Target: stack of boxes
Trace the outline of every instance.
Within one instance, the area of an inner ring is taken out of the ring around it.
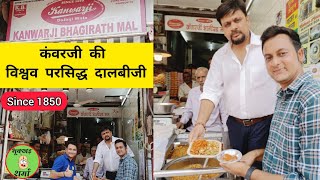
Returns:
[[[178,91],[179,87],[183,82],[183,73],[175,72],[170,72],[169,75],[169,77],[167,77],[167,82],[171,83],[169,84],[171,85],[166,87],[170,87],[170,97],[173,98],[178,98]]]

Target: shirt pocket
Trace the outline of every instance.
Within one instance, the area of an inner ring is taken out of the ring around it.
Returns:
[[[263,86],[264,86],[267,81],[272,81],[272,80],[269,75],[267,71],[266,66],[261,64],[257,64],[259,65],[251,66],[253,67],[249,69],[249,73],[250,85],[252,88],[257,88]]]

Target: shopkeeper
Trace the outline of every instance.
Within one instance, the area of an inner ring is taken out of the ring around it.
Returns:
[[[182,102],[186,102],[187,100],[188,95],[190,90],[195,87],[199,85],[194,81],[192,81],[192,77],[190,72],[185,72],[184,71],[183,76],[184,83],[179,86],[178,93],[179,101]]]
[[[200,86],[191,89],[189,93],[187,101],[182,117],[178,123],[177,121],[177,128],[183,128],[183,127],[192,117],[192,125],[188,127],[187,126],[187,131],[191,131],[194,127],[196,125],[196,121],[198,116],[200,105],[200,96],[203,91],[203,87],[208,71],[208,69],[204,67],[200,67],[195,71],[196,81]],[[222,125],[225,132],[229,131],[228,130],[226,124],[226,123],[228,116],[225,109],[224,108],[223,103],[224,102],[220,101],[217,106],[212,112],[209,119],[206,124],[206,131],[216,131],[221,132],[222,130]]]

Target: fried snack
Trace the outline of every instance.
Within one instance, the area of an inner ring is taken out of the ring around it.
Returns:
[[[220,144],[218,142],[214,141],[208,141],[203,139],[199,139],[199,140],[194,141],[190,150],[190,153],[194,155],[215,155],[219,153],[220,149]]]
[[[176,180],[198,180],[200,175],[194,175],[192,176],[180,176],[174,177],[171,179]],[[219,174],[204,174],[203,176],[202,174],[202,179],[211,179],[219,177]],[[202,165],[200,164],[193,164],[189,165],[182,169],[189,169],[202,168]]]
[[[237,160],[237,156],[236,155],[224,154],[222,158],[223,161],[232,161]]]
[[[187,151],[188,147],[187,145],[178,145],[173,151],[173,152],[170,158],[173,159],[174,159],[185,156],[187,155]]]

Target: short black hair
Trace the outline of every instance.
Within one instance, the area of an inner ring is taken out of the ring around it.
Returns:
[[[240,10],[247,16],[246,7],[245,3],[241,0],[228,0],[224,2],[218,7],[216,14],[216,18],[220,24],[221,26],[221,19],[225,16],[231,13],[232,15],[235,11]]]
[[[77,146],[75,142],[69,141],[71,142],[66,142],[65,145],[66,150],[67,149],[69,145],[74,145],[76,148],[77,150]]]
[[[124,147],[127,148],[127,143],[122,139],[117,139],[115,142],[115,144],[119,143],[123,143]]]
[[[102,128],[100,132],[101,133],[104,131],[108,130],[112,132],[112,128],[110,126],[106,126]]]
[[[292,29],[280,26],[270,26],[264,31],[260,39],[261,39],[262,43],[262,49],[263,49],[265,42],[271,38],[272,38],[280,34],[284,34],[288,36],[290,38],[293,45],[296,51],[298,52],[298,51],[301,47],[301,42],[298,33],[297,33],[293,30]]]

